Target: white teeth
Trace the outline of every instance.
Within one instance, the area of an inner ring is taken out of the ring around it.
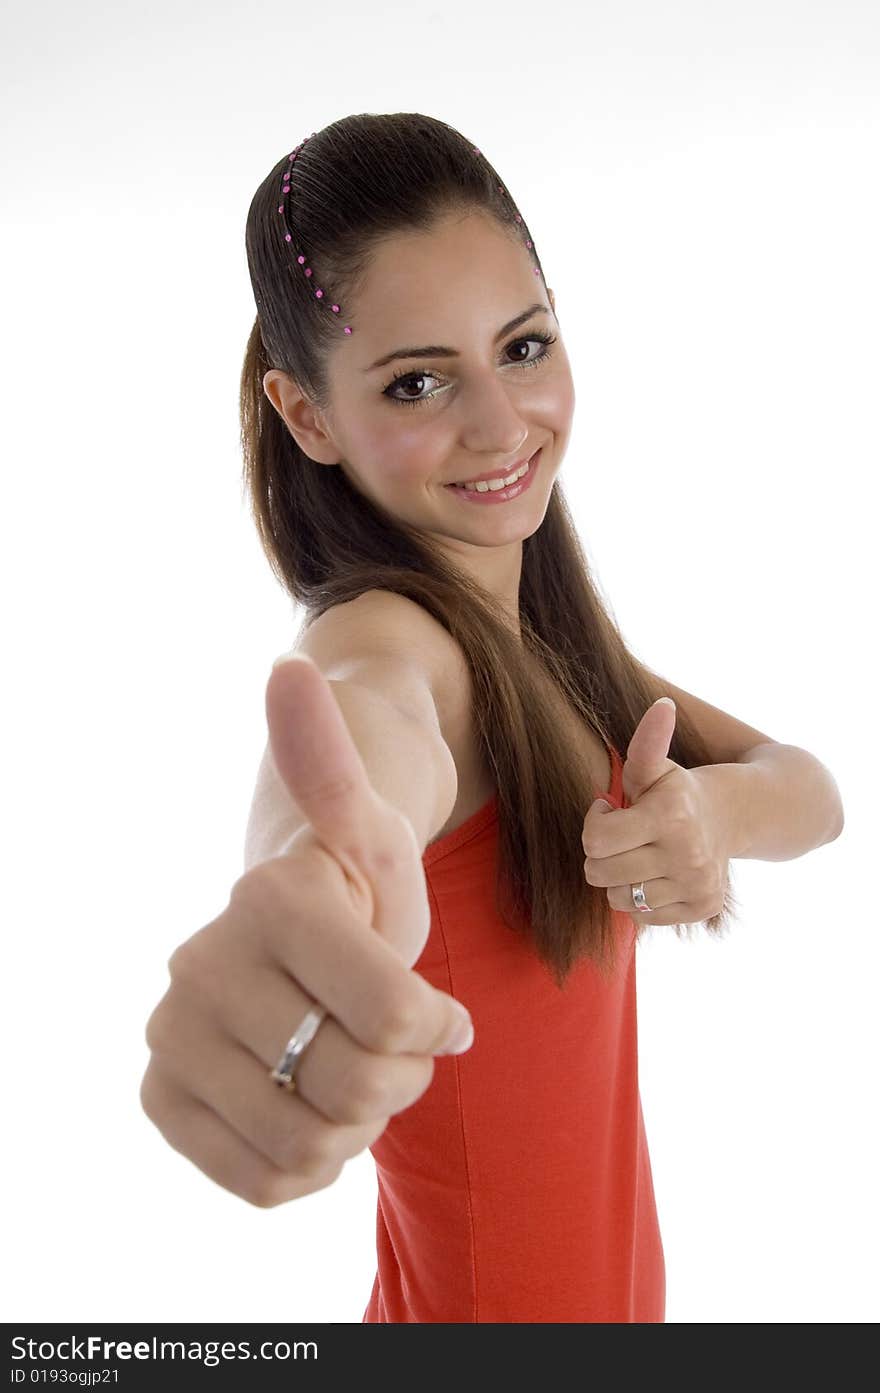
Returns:
[[[521,468],[505,478],[473,483],[469,482],[453,486],[481,492],[490,491],[499,491],[505,487],[509,487],[527,473],[531,462],[527,462]]]

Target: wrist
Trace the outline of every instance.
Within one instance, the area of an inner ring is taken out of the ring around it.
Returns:
[[[712,804],[728,859],[744,858],[748,855],[751,837],[750,826],[750,810],[754,803],[755,780],[759,775],[759,770],[752,764],[732,762],[701,766],[698,772],[704,778],[711,792]]]

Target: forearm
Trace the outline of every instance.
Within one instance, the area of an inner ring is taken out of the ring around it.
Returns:
[[[765,742],[745,752],[736,762],[701,767],[717,794],[719,814],[726,822],[732,858],[780,861],[796,858],[837,838],[844,825],[844,810],[837,785],[829,770],[807,750],[787,744]]]

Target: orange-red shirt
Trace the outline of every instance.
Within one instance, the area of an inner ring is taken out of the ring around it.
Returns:
[[[498,824],[496,796],[457,829],[425,848],[423,862],[431,907],[431,932],[414,969],[467,1006],[475,1025],[475,1043],[461,1056],[436,1056],[433,1081],[414,1105],[395,1115],[370,1149],[377,1167],[377,1273],[363,1322],[662,1322],[665,1318],[665,1267],[638,1083],[635,948],[635,925],[627,914],[616,912],[624,944],[614,976],[606,982],[588,959],[577,964],[562,989],[525,939],[502,923],[493,906]],[[614,807],[626,807],[620,753],[611,749],[612,789],[603,795]]]

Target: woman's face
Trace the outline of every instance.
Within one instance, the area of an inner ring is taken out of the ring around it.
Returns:
[[[342,307],[355,331],[341,338],[330,363],[330,410],[298,421],[315,420],[315,428],[294,430],[308,457],[340,466],[355,487],[388,513],[429,533],[454,559],[473,565],[482,549],[500,549],[508,561],[521,559],[521,542],[539,528],[569,439],[575,399],[569,362],[552,306],[524,241],[513,238],[483,213],[458,211],[427,233],[406,233],[386,239],[374,257],[366,283],[356,302]],[[483,505],[448,485],[501,469],[508,474],[541,449],[528,487],[512,499]],[[520,324],[500,331],[534,306]],[[495,576],[507,569],[489,566]]]

